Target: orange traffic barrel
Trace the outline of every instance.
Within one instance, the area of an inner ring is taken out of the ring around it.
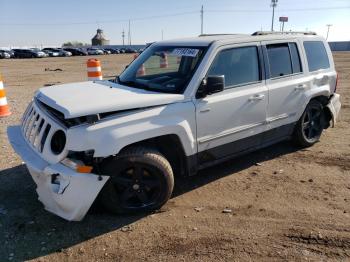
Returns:
[[[146,72],[144,64],[143,63],[137,71],[136,76],[143,76],[147,73]],[[139,55],[139,53],[135,53],[137,54],[134,54],[134,61]]]
[[[87,69],[88,79],[89,81],[102,80],[102,74],[100,61],[96,59],[89,59],[87,62]]]
[[[143,63],[138,70],[136,75],[139,76],[144,76],[146,73],[145,67]]]
[[[11,112],[10,112],[6,97],[6,95],[5,91],[1,74],[0,75],[0,117],[5,117],[11,115]]]
[[[160,57],[160,68],[168,68],[168,58],[166,54],[165,53],[161,56]]]

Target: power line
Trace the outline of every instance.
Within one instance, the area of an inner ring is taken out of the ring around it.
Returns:
[[[137,21],[157,19],[164,18],[182,16],[201,13],[201,11],[192,11],[176,13],[172,13],[161,15],[148,16],[142,17],[138,17],[127,19],[100,20],[99,19],[99,24],[118,23],[126,22],[131,21]],[[44,23],[46,24],[38,23],[1,23],[0,26],[61,26],[84,25],[95,25],[96,21],[84,21],[79,22],[73,22],[51,23]],[[279,12],[302,12],[306,11],[308,12],[319,11],[328,10],[326,11],[333,10],[337,10],[350,9],[350,5],[346,6],[325,7],[315,8],[305,8],[283,9],[279,9]],[[257,13],[261,12],[262,13],[267,13],[272,11],[268,9],[232,9],[220,10],[210,9],[204,11],[207,13]]]
[[[130,47],[131,45],[131,23],[129,19],[128,30],[128,43]]]
[[[142,17],[126,19],[106,20],[99,20],[99,24],[114,23],[124,22],[133,21],[150,20],[154,19],[172,17],[181,16],[191,14],[198,14],[198,11],[192,11],[190,12],[186,12],[169,14],[150,16]],[[1,23],[0,26],[52,26],[62,26],[69,25],[67,26],[74,25],[85,25],[96,24],[96,20],[95,22],[73,22],[53,23],[47,23],[43,24],[37,23],[8,23]]]
[[[279,12],[293,12],[312,11],[332,10],[350,9],[350,6],[340,6],[336,7],[327,7],[313,8],[309,8],[289,9],[279,9]],[[231,10],[227,9],[229,10],[206,10],[206,12],[217,13],[226,13],[224,12],[231,13],[256,13],[263,12],[261,13],[271,12],[271,10],[265,9],[259,9],[255,10],[247,9],[237,9]]]
[[[201,34],[203,34],[203,27],[204,13],[204,9],[202,4],[200,13],[201,15]]]

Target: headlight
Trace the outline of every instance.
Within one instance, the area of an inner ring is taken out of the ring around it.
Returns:
[[[57,130],[52,137],[51,142],[51,150],[54,154],[58,155],[62,153],[65,147],[66,143],[66,137],[65,133],[61,130]]]

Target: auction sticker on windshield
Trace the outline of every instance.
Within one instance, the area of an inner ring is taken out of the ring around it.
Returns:
[[[174,49],[171,53],[172,55],[179,56],[183,56],[196,57],[198,53],[199,49],[185,48],[178,48]]]

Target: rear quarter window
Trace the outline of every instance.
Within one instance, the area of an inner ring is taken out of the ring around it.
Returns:
[[[328,55],[325,48],[324,43],[321,41],[307,41],[303,43],[308,63],[309,71],[311,72],[323,69],[328,69],[330,66]]]

